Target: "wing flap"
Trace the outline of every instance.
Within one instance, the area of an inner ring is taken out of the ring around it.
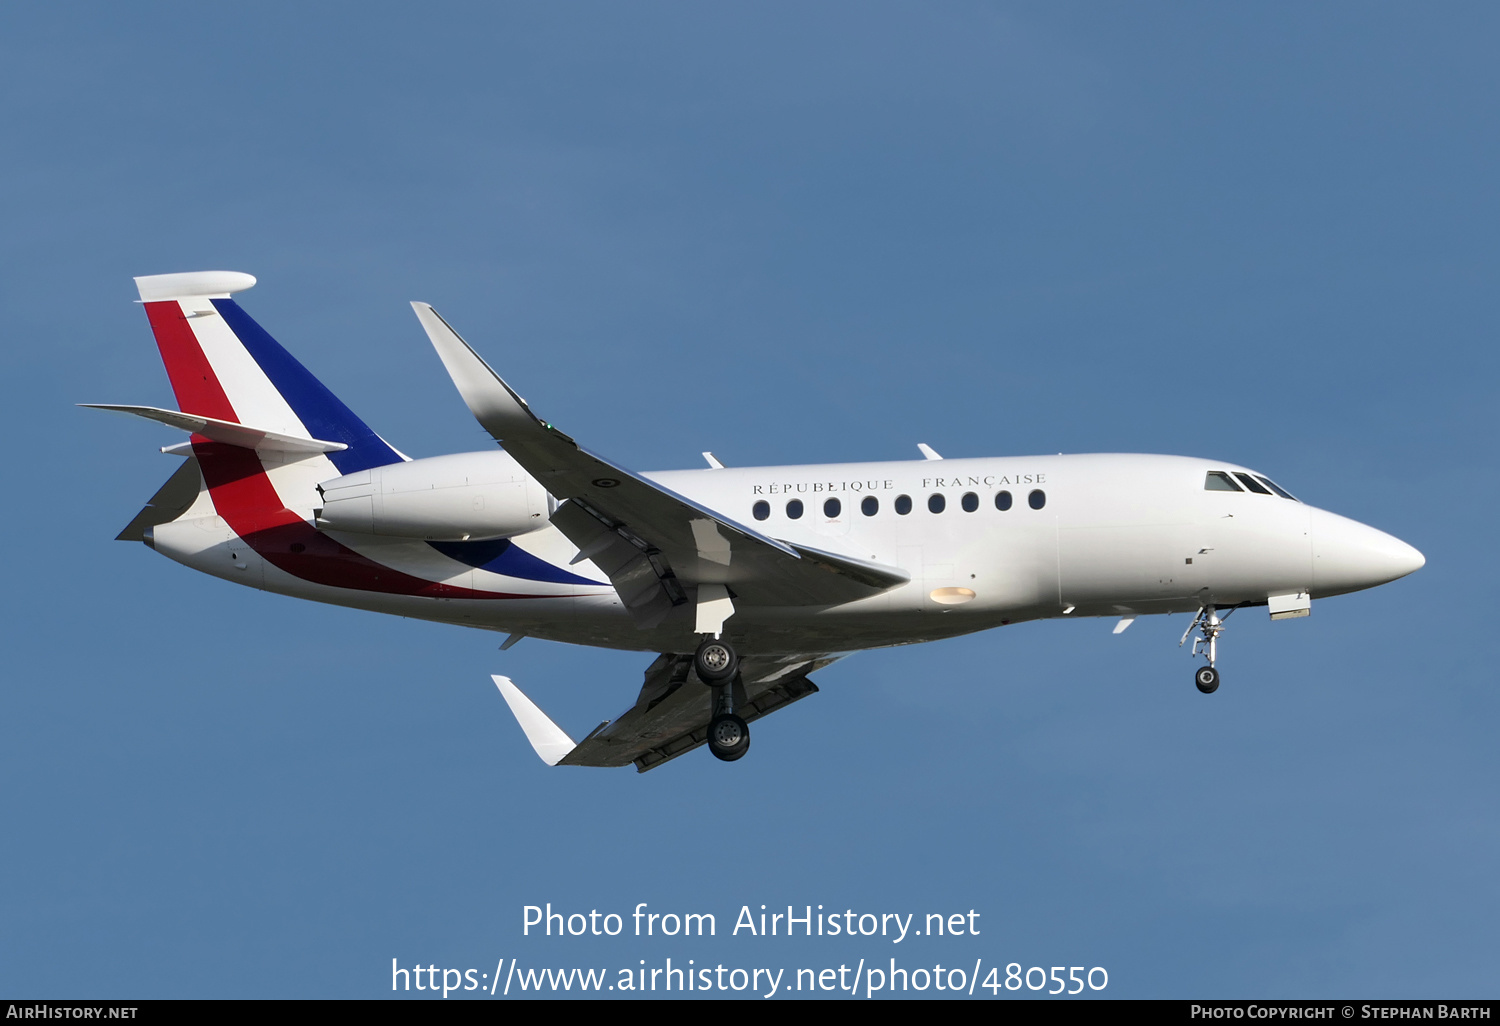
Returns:
[[[506,677],[494,674],[493,679],[534,750],[547,765],[622,767],[633,763],[641,773],[706,744],[713,692],[691,676],[691,657],[663,654],[649,667],[635,704],[614,721],[605,721],[577,743]],[[750,723],[820,690],[806,675],[839,659],[840,655],[784,658],[747,657],[735,686],[736,713]]]
[[[820,690],[804,675],[780,681],[758,692],[756,696],[738,707],[736,711],[748,724]],[[708,730],[706,724],[649,749],[632,760],[641,773],[689,752],[706,743]]]
[[[639,629],[648,629],[657,625],[677,606],[687,602],[683,587],[670,568],[646,543],[626,533],[622,534],[580,502],[570,501],[559,506],[550,522],[572,541],[608,577]]]
[[[558,764],[588,766],[619,767],[634,764],[641,773],[706,744],[713,691],[690,676],[691,657],[663,655],[648,669],[642,689],[633,707],[582,742]],[[741,685],[736,694],[736,713],[751,723],[819,690],[807,675],[833,662],[837,656],[787,660],[747,657],[741,664]]]

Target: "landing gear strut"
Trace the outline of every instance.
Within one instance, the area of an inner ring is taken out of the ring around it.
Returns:
[[[1207,659],[1208,665],[1197,669],[1194,678],[1197,689],[1204,694],[1211,694],[1219,688],[1220,676],[1215,666],[1217,639],[1224,629],[1224,623],[1233,610],[1220,619],[1213,605],[1202,606],[1178,643],[1180,648],[1195,630],[1199,632],[1199,637],[1194,638],[1192,653],[1194,657],[1201,655]]]
[[[706,638],[698,647],[694,655],[693,666],[699,678],[713,689],[712,709],[713,713],[708,729],[707,745],[714,756],[723,761],[735,761],[743,757],[749,749],[750,739],[748,725],[734,710],[736,686],[738,682],[738,657],[731,645],[716,638]]]

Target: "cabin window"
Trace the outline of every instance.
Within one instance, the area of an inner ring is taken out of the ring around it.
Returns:
[[[766,501],[762,500],[755,503],[752,509],[754,518],[758,521],[763,521],[768,519],[770,515],[770,504]]]
[[[839,499],[835,498],[830,498],[824,501],[823,510],[825,517],[832,519],[839,517],[841,510],[841,503]]]
[[[946,500],[943,494],[939,493],[933,493],[928,500],[928,506],[930,513],[939,514],[943,512],[946,506]]]
[[[786,505],[786,512],[789,519],[798,519],[803,515],[804,509],[804,505],[800,499],[792,499]]]
[[[1012,494],[1007,490],[1002,490],[995,495],[995,505],[998,510],[1003,511],[1007,511],[1012,508],[1013,502]]]
[[[1260,494],[1268,495],[1272,493],[1257,481],[1252,475],[1246,473],[1236,472],[1234,476],[1240,480],[1250,491]]]
[[[863,514],[868,517],[873,517],[879,512],[879,502],[877,498],[873,496],[866,496],[861,503],[861,510]]]
[[[1281,497],[1297,501],[1295,497],[1268,478],[1261,475],[1255,475],[1256,479],[1272,490],[1273,492]]]
[[[1205,484],[1205,490],[1211,490],[1239,492],[1243,490],[1227,473],[1219,471],[1212,471],[1207,473]]]
[[[1043,490],[1037,489],[1030,492],[1028,498],[1028,502],[1031,508],[1035,510],[1040,510],[1046,505],[1046,495]]]
[[[977,511],[979,504],[979,500],[976,493],[969,492],[962,495],[961,504],[963,511],[971,513]]]
[[[899,515],[905,516],[911,512],[912,508],[912,501],[909,495],[898,495],[894,502],[895,512]]]

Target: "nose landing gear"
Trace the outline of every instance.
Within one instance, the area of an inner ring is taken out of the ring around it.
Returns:
[[[1224,629],[1223,624],[1234,610],[1232,609],[1222,619],[1218,616],[1213,605],[1202,606],[1178,643],[1180,648],[1195,630],[1199,632],[1199,637],[1194,638],[1192,653],[1194,657],[1202,655],[1207,659],[1208,665],[1197,669],[1194,676],[1196,688],[1202,693],[1211,694],[1219,688],[1220,676],[1215,666],[1217,639]]]

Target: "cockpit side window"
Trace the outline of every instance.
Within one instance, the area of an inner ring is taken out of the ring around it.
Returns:
[[[1220,471],[1211,471],[1207,473],[1205,484],[1205,490],[1211,490],[1241,492],[1243,490],[1228,473]]]
[[[1234,476],[1240,480],[1250,491],[1260,494],[1268,495],[1273,494],[1264,486],[1251,475],[1246,473],[1239,472],[1235,472]]]
[[[1256,479],[1269,488],[1276,494],[1282,497],[1296,501],[1296,497],[1292,495],[1273,481],[1268,478],[1261,475],[1255,475]]]

